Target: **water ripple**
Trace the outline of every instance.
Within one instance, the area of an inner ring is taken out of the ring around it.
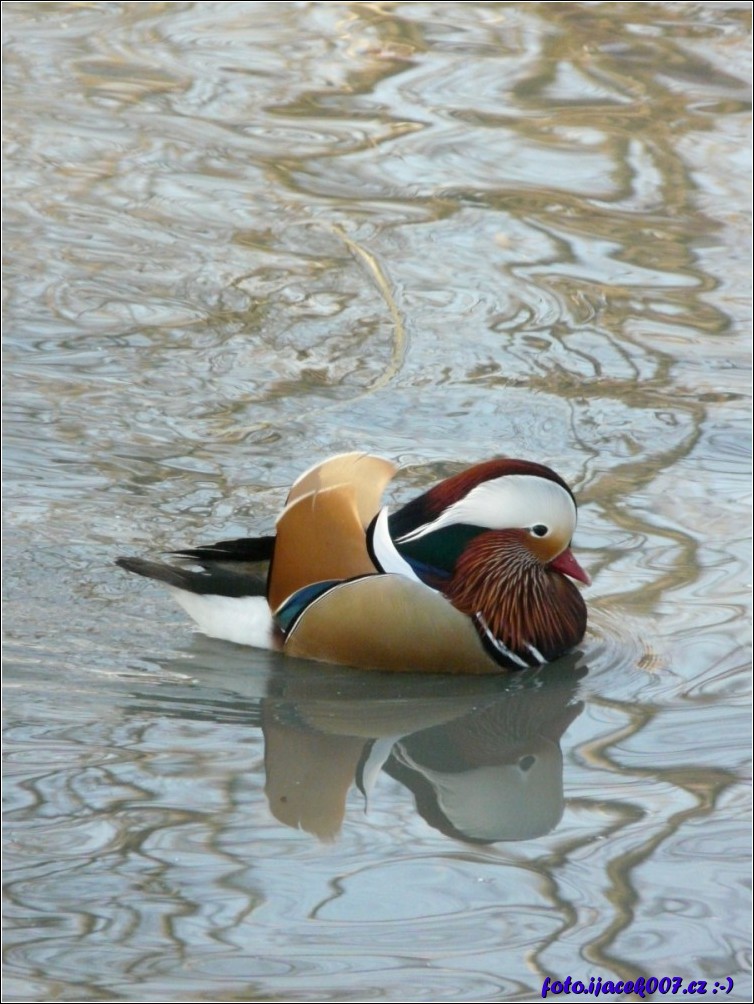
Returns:
[[[5,4],[6,477],[7,791],[6,990],[17,999],[123,999],[531,1000],[550,976],[579,971],[623,978],[681,968],[689,978],[732,978],[745,1001],[749,906],[740,891],[750,835],[745,831],[750,637],[746,588],[750,435],[747,304],[749,10],[740,5],[434,4]],[[162,593],[118,576],[114,555],[271,530],[291,480],[316,457],[356,447],[376,451],[403,465],[389,500],[399,502],[472,461],[511,453],[550,462],[576,487],[581,517],[573,545],[592,573],[589,628],[574,686],[534,685],[492,681],[490,691],[390,682],[289,666],[275,656],[196,639]],[[548,816],[539,797],[512,819],[535,821],[526,838],[476,844],[427,804],[433,752],[488,753],[496,736],[500,790],[529,755],[559,781]],[[323,843],[273,814],[274,795],[316,767],[322,787],[347,763],[340,820]],[[367,800],[355,782],[376,760],[359,761],[367,743],[393,744]]]

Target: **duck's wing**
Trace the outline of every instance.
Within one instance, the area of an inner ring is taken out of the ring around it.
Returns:
[[[288,505],[278,521],[275,551],[270,570],[268,596],[271,609],[275,610],[293,594],[310,585],[326,580],[341,580],[377,572],[367,550],[365,532],[359,516],[355,488],[351,485],[340,485],[332,488],[320,489],[307,494]]]
[[[292,487],[286,507],[277,521],[274,555],[270,570],[268,594],[271,609],[275,610],[300,589],[325,580],[343,580],[378,572],[367,550],[365,529],[378,510],[383,489],[396,470],[392,464],[379,458],[355,453],[333,458],[307,471]]]
[[[276,537],[272,535],[255,538],[239,538],[220,541],[210,545],[204,545],[197,548],[188,548],[169,552],[178,557],[192,560],[200,564],[205,565],[221,562],[234,566],[240,563],[247,564],[271,561]]]
[[[176,564],[131,557],[118,558],[117,564],[127,570],[171,586],[178,601],[207,635],[247,645],[270,644],[271,618],[265,603],[263,609],[257,601],[267,593],[272,610],[300,589],[328,578],[338,580],[377,573],[366,548],[365,529],[378,509],[382,490],[397,469],[390,462],[365,454],[353,453],[335,457],[310,469],[295,482],[277,526],[277,535],[257,538],[239,538],[173,552]]]
[[[394,574],[381,574],[325,586],[300,610],[295,596],[274,613],[276,621],[286,632],[284,651],[294,656],[382,670],[447,673],[494,673],[502,670],[486,653],[470,619],[455,609],[444,597],[422,584]]]
[[[128,571],[165,583],[176,588],[203,595],[210,594],[230,596],[264,595],[268,566],[273,554],[275,538],[271,536],[256,538],[240,538],[222,541],[209,545],[170,552],[181,563],[176,565],[134,557],[121,557],[116,560],[116,564]],[[184,563],[198,565],[200,569],[184,567]]]
[[[259,566],[255,563],[202,560],[192,558],[188,559],[204,566],[200,570],[131,556],[116,558],[116,564],[128,571],[162,582],[174,588],[201,595],[214,595],[232,597],[265,596],[265,576],[257,571]]]
[[[290,506],[305,495],[341,485],[350,485],[354,487],[356,507],[362,526],[366,527],[379,509],[381,497],[385,487],[399,469],[388,460],[365,453],[354,452],[335,456],[310,468],[295,481],[288,495],[286,506]]]

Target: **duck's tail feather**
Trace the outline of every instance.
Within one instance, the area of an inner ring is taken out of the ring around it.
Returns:
[[[204,566],[200,571],[135,557],[119,557],[115,563],[126,570],[164,583],[177,589],[200,595],[210,595],[230,597],[265,596],[266,579],[241,565],[233,566],[226,556],[215,562],[205,559],[192,558]],[[191,557],[190,552],[181,552],[182,556]],[[213,550],[209,548],[197,550]]]
[[[230,563],[235,562],[243,562],[247,563],[271,561],[273,555],[275,540],[275,535],[255,538],[240,538],[221,541],[214,544],[191,549],[183,549],[171,552],[174,556],[193,560],[201,564],[216,562]]]

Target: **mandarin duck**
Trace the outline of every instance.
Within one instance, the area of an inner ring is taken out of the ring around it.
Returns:
[[[273,648],[296,657],[388,671],[491,673],[540,666],[563,655],[582,640],[586,627],[586,606],[572,579],[591,582],[569,548],[576,523],[576,502],[564,479],[543,464],[511,459],[490,460],[450,477],[393,512],[381,503],[382,491],[398,470],[391,462],[368,454],[348,453],[313,466],[295,481],[272,536],[221,541],[217,544],[174,552],[180,566],[130,557],[118,558],[121,568],[164,582],[204,634],[236,643]],[[258,576],[259,562],[267,564],[266,581]]]

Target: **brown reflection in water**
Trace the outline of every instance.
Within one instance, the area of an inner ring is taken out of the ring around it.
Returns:
[[[584,706],[574,699],[578,683],[586,671],[573,656],[538,673],[502,678],[481,687],[468,680],[452,694],[446,681],[415,682],[416,695],[395,699],[395,677],[369,681],[370,695],[358,700],[327,693],[325,673],[308,676],[300,670],[275,676],[276,687],[286,695],[262,700],[262,725],[265,741],[266,793],[271,811],[280,822],[309,832],[324,840],[334,839],[343,824],[349,790],[356,783],[367,800],[379,797],[376,789],[382,769],[413,792],[419,812],[431,826],[452,837],[484,843],[506,840],[525,840],[547,833],[556,826],[563,812],[563,776],[559,739]]]
[[[739,5],[556,4],[424,4],[259,5],[244,19],[242,6],[180,5],[10,5],[9,159],[19,228],[10,234],[10,318],[21,334],[22,448],[23,498],[36,515],[21,560],[8,565],[25,607],[36,604],[26,644],[38,662],[41,618],[50,637],[50,675],[22,704],[27,715],[71,706],[52,648],[73,652],[77,671],[107,661],[119,630],[118,667],[129,663],[132,632],[145,630],[159,652],[168,644],[162,611],[138,621],[110,603],[101,554],[125,533],[153,541],[166,512],[201,531],[220,529],[254,497],[253,520],[275,509],[273,471],[358,437],[414,464],[424,486],[427,463],[456,464],[475,443],[510,451],[519,442],[562,453],[582,476],[581,502],[604,520],[604,537],[593,549],[593,611],[609,613],[619,643],[591,663],[595,709],[614,709],[621,726],[579,720],[599,737],[572,750],[569,776],[595,793],[568,802],[590,814],[578,835],[561,827],[529,868],[545,891],[558,936],[527,934],[528,970],[469,939],[468,914],[450,918],[447,938],[418,958],[421,985],[443,998],[457,945],[467,950],[466,995],[481,967],[521,987],[546,970],[548,945],[629,978],[665,950],[640,946],[651,935],[662,947],[683,936],[696,954],[724,940],[718,915],[695,930],[670,917],[646,921],[654,890],[643,865],[662,866],[699,822],[718,840],[726,820],[713,810],[732,782],[729,751],[713,745],[734,719],[723,698],[711,697],[684,738],[689,767],[662,767],[662,713],[648,704],[635,641],[651,646],[659,600],[666,638],[697,637],[692,585],[708,611],[723,602],[699,555],[719,533],[718,560],[747,519],[735,487],[725,527],[708,518],[731,457],[715,468],[703,435],[748,429],[731,406],[736,394],[735,282],[749,277],[736,249],[742,169],[733,163],[744,105],[741,51],[751,13]],[[271,997],[311,991],[311,965],[284,984],[266,976],[251,991],[225,982],[233,970],[200,935],[201,904],[233,888],[213,870],[229,835],[249,832],[247,758],[230,762],[214,726],[207,734],[224,754],[192,749],[186,777],[208,779],[203,798],[218,792],[238,817],[196,813],[195,787],[173,788],[164,810],[165,761],[135,752],[146,782],[132,817],[103,795],[140,772],[125,767],[104,778],[87,813],[126,827],[137,850],[143,830],[166,845],[164,866],[149,847],[126,867],[86,850],[70,883],[36,878],[13,890],[40,997],[99,978],[106,995],[125,972],[146,994],[173,995],[186,985],[143,981],[171,937],[186,940],[172,979],[207,961],[207,993]],[[412,789],[431,823],[439,792],[456,807],[481,767],[502,780],[540,750],[536,738],[515,749],[503,693],[479,697],[478,707],[398,720],[396,701],[377,722],[378,701],[357,700],[350,710],[329,696],[284,692],[264,699],[271,801],[285,796],[286,821],[332,839],[356,782],[380,805],[379,774],[391,771]],[[60,770],[60,749],[42,764],[43,734],[33,742],[38,848],[55,833],[44,813],[58,803],[77,842],[82,806],[59,799],[43,779]],[[340,997],[365,944],[349,943],[347,962],[335,941],[361,929],[351,919],[325,929],[319,961],[338,959]],[[207,846],[183,873],[173,853],[171,824],[195,824]],[[42,950],[61,909],[85,911],[79,943],[62,929],[58,957]],[[283,907],[269,904],[291,942],[264,947],[287,967],[303,933]],[[702,687],[716,669],[677,662],[661,700],[672,703],[692,672]],[[698,508],[672,520],[674,507],[690,463],[698,473]],[[104,744],[77,728],[81,749],[67,766],[73,778]],[[285,789],[287,769],[317,790],[325,811]],[[555,746],[566,717],[553,707],[536,734]],[[408,966],[400,924],[385,975]],[[626,552],[637,555],[608,596],[598,593]],[[235,699],[208,712],[209,723],[243,719]],[[628,767],[624,744],[631,739],[653,767]],[[308,866],[292,858],[291,888],[306,887]],[[548,437],[535,434],[550,401],[557,424]],[[269,897],[270,875],[255,878],[253,903]],[[39,870],[43,853],[26,837],[29,869]],[[739,849],[725,859],[728,877],[742,869]],[[682,874],[692,882],[705,859],[693,856]],[[114,883],[111,903],[102,900],[103,869]],[[486,720],[498,752],[480,749]],[[742,915],[729,912],[732,940],[743,931]],[[245,865],[249,847],[240,840],[234,871]],[[247,903],[225,928],[229,943]],[[509,909],[513,925],[526,913],[526,903]],[[743,580],[722,569],[732,594]],[[396,429],[410,413],[414,422],[402,439]],[[502,991],[484,985],[479,997],[499,999]],[[173,918],[195,918],[182,932]]]

